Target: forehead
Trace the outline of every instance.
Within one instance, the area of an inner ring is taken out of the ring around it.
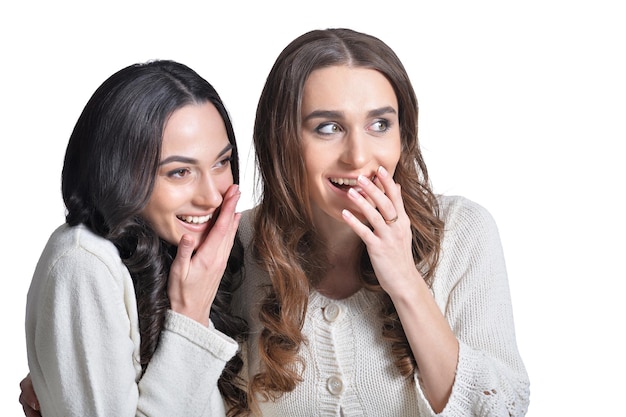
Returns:
[[[313,110],[320,106],[329,109],[339,109],[346,106],[351,107],[357,105],[373,108],[377,108],[384,105],[391,106],[397,109],[397,97],[391,84],[383,74],[374,69],[359,67],[352,67],[345,65],[339,65],[314,70],[306,80],[303,93],[303,110]]]
[[[195,149],[201,147],[213,147],[221,149],[229,142],[224,122],[221,116],[213,104],[209,102],[198,104],[192,104],[186,105],[174,111],[171,115],[166,123],[163,136],[162,153],[174,152],[187,149]]]

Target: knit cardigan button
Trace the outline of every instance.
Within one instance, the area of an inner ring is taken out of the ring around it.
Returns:
[[[327,388],[330,393],[334,395],[340,395],[343,391],[343,383],[342,379],[338,376],[332,376],[327,379]]]
[[[325,307],[323,312],[324,316],[325,319],[330,322],[334,322],[339,317],[341,313],[341,309],[339,305],[335,304],[329,304],[329,305]]]

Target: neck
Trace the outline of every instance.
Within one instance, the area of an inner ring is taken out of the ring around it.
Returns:
[[[325,274],[316,285],[316,289],[322,294],[330,298],[337,299],[347,298],[357,292],[362,286],[361,280],[358,273],[358,264],[362,246],[362,241],[352,230],[348,225],[341,221],[330,219],[330,221],[320,222],[316,222],[316,229],[326,246],[326,256],[329,266]]]

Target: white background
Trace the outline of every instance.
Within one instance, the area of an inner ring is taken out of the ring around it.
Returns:
[[[26,295],[33,269],[49,234],[64,218],[60,193],[60,174],[66,143],[77,117],[93,91],[112,73],[132,63],[157,58],[176,59],[194,68],[217,88],[232,115],[242,153],[244,209],[253,206],[253,169],[250,139],[256,103],[269,68],[283,47],[296,36],[314,28],[349,27],[376,35],[396,50],[411,76],[420,102],[420,137],[436,192],[465,195],[487,207],[498,222],[506,255],[520,349],[531,378],[531,405],[527,416],[616,415],[623,409],[625,362],[620,335],[624,330],[624,248],[625,224],[623,144],[626,139],[625,17],[616,1],[439,1],[308,1],[219,2],[149,1],[45,2],[4,2],[0,9],[0,117],[2,184],[1,224],[4,302],[0,303],[3,335],[0,371],[0,409],[3,415],[19,416],[18,383],[27,371],[23,322]]]

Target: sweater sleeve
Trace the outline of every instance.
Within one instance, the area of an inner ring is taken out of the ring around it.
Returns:
[[[132,282],[114,247],[108,248],[100,241],[93,245],[93,239],[87,247],[73,242],[71,247],[60,250],[48,248],[44,253],[33,278],[27,300],[26,328],[29,366],[35,389],[45,416],[121,416],[224,415],[223,403],[217,389],[217,381],[225,363],[237,349],[237,344],[219,333],[170,312],[159,346],[142,379],[138,352],[139,343],[136,304]]]
[[[212,324],[208,329],[192,319],[169,310],[166,319],[165,329],[162,333],[159,346],[139,384],[139,407],[145,415],[154,416],[178,415],[199,416],[214,416],[225,415],[222,397],[217,387],[217,382],[226,364],[236,353],[239,344],[215,329]]]
[[[510,293],[502,248],[497,227],[491,215],[482,207],[466,199],[458,198],[451,200],[446,210],[446,226],[440,262],[433,286],[434,296],[458,339],[460,348],[455,380],[447,406],[439,415],[445,417],[477,416],[488,417],[512,416],[516,417],[525,416],[529,402],[529,380],[517,348]],[[421,414],[431,416],[435,415],[418,387]],[[416,386],[420,387],[418,375]]]

